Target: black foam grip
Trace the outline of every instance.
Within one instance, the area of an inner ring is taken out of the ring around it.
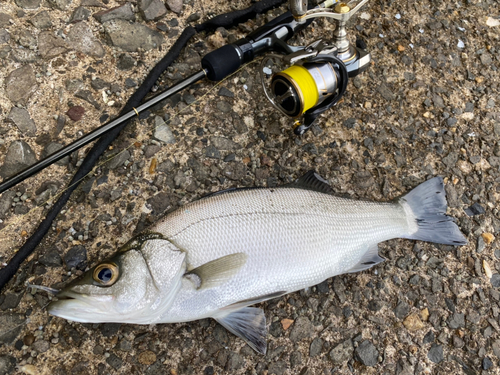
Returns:
[[[207,70],[207,78],[213,81],[219,81],[236,71],[241,65],[240,55],[237,50],[238,47],[234,45],[226,45],[211,52],[202,58],[202,67]]]
[[[195,26],[197,32],[209,30],[214,30],[219,27],[229,28],[253,18],[258,14],[266,12],[271,9],[279,6],[287,0],[263,0],[253,4],[247,8],[240,10],[238,10],[217,16],[199,25]]]

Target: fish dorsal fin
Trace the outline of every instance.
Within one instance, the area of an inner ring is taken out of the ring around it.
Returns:
[[[328,194],[334,194],[333,190],[326,180],[325,180],[318,174],[315,171],[311,170],[294,182],[290,184],[286,185],[286,187],[292,187],[305,189]]]
[[[353,267],[346,272],[351,273],[362,271],[368,269],[377,264],[385,260],[385,259],[379,256],[378,251],[378,244],[370,246],[366,252],[362,257],[358,263]]]
[[[295,188],[299,188],[329,194],[334,194],[333,190],[326,180],[314,171],[312,169],[294,182],[285,185],[282,187]],[[238,192],[242,191],[260,189],[257,187],[244,187],[240,188],[230,188],[220,191],[216,192],[206,195],[203,199],[217,196],[233,192]]]
[[[192,281],[194,284],[196,289],[207,288],[218,286],[223,284],[231,279],[245,264],[248,256],[244,253],[235,253],[213,260],[194,269],[185,274],[185,277]]]
[[[249,307],[245,307],[220,317],[214,317],[219,323],[232,333],[241,338],[253,349],[262,354],[266,354],[267,349],[266,338],[267,333],[266,324],[266,319],[263,310],[259,308]]]
[[[252,190],[259,189],[258,187],[232,187],[234,188],[230,188],[223,190],[211,193],[203,197],[202,198],[202,199],[209,198],[225,194],[235,192],[239,192],[248,190]]]

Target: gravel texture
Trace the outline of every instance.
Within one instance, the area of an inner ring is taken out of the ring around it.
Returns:
[[[350,38],[363,37],[374,59],[368,71],[351,80],[343,101],[322,116],[312,130],[300,138],[293,135],[290,120],[278,114],[264,98],[255,63],[217,85],[204,80],[156,106],[129,125],[77,191],[53,225],[47,237],[0,296],[0,374],[323,374],[491,374],[500,372],[500,246],[500,215],[497,207],[500,196],[500,12],[496,0],[440,1],[370,1],[349,26]],[[312,168],[319,172],[339,195],[378,201],[391,201],[432,176],[444,176],[450,209],[470,244],[459,248],[397,239],[380,244],[380,255],[388,260],[367,271],[335,277],[319,285],[263,304],[269,328],[267,356],[261,356],[212,320],[166,325],[80,324],[49,316],[44,308],[52,297],[45,292],[26,289],[27,283],[57,287],[107,256],[166,212],[209,193],[232,187],[279,186],[299,177]],[[190,22],[200,23],[215,15],[246,7],[251,1],[138,0],[5,0],[0,3],[0,141],[0,175],[3,179],[65,144],[70,143],[115,116],[136,87]],[[86,147],[0,196],[0,261],[7,262],[35,228],[49,205],[66,185],[90,147]],[[197,35],[156,85],[161,89],[199,70],[201,57],[213,49],[236,40],[283,11],[283,7],[232,29]],[[320,19],[292,41],[300,46],[332,35],[333,24]]]

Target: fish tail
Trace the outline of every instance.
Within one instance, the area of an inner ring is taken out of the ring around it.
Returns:
[[[452,217],[446,216],[447,204],[443,179],[440,177],[435,177],[421,184],[415,188],[406,195],[399,199],[399,202],[406,211],[411,234],[403,237],[406,238],[456,246],[461,245],[465,245],[467,241]]]

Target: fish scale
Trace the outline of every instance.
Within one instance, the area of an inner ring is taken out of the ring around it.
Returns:
[[[202,199],[192,203],[178,210],[153,226],[150,230],[160,233],[187,254],[189,267],[194,268],[213,260],[234,253],[243,252],[249,255],[247,262],[231,283],[206,292],[190,291],[193,287],[188,283],[183,287],[171,310],[161,319],[165,322],[182,319],[191,320],[200,313],[209,316],[214,311],[239,301],[253,298],[280,290],[290,292],[317,284],[332,276],[343,273],[353,267],[370,246],[390,238],[410,235],[406,214],[399,204],[360,202],[354,205],[351,200],[336,197],[313,191],[296,188],[254,189],[237,191]],[[221,296],[214,299],[215,294]]]
[[[121,322],[145,324],[183,322],[210,317],[215,319],[230,331],[242,338],[258,352],[266,353],[266,320],[262,309],[249,306],[281,295],[318,284],[330,277],[344,273],[362,271],[382,261],[378,254],[378,242],[398,237],[461,246],[467,242],[452,218],[446,216],[446,202],[443,179],[431,178],[392,204],[358,201],[332,196],[330,187],[316,173],[310,172],[293,184],[279,188],[242,189],[218,193],[181,207],[160,220],[147,231],[131,240],[110,259],[104,261],[90,270],[79,279],[74,280],[56,295],[60,300],[50,304],[48,309],[51,314],[79,322]]]

